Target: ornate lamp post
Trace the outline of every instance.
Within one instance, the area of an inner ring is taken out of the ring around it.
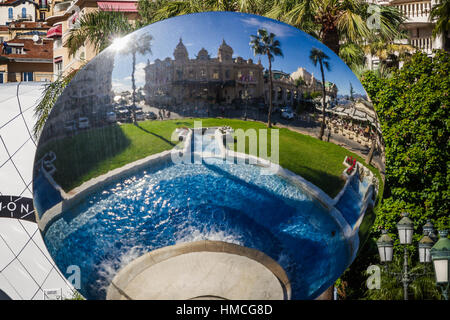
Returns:
[[[392,238],[388,235],[386,230],[382,230],[382,236],[378,239],[377,243],[378,251],[379,249],[380,260],[382,263],[391,262],[393,257],[393,242]]]
[[[390,272],[386,269],[388,273],[398,278],[403,283],[404,300],[408,300],[408,288],[410,283],[417,277],[425,275],[426,271],[422,274],[411,273],[408,269],[408,254],[407,245],[412,244],[412,239],[414,227],[413,221],[408,217],[410,213],[404,212],[402,214],[402,218],[397,224],[397,228],[399,236],[400,244],[404,245],[404,258],[403,269],[401,273]],[[419,249],[419,259],[421,263],[430,263],[431,261],[432,248],[434,242],[431,237],[433,234],[433,226],[429,220],[423,227],[424,231],[424,235],[419,242],[418,251]],[[393,242],[391,238],[384,229],[381,236],[377,242],[380,258],[381,263],[391,262],[393,257]],[[447,277],[447,289],[448,287],[448,275]],[[447,269],[448,267],[448,257],[447,259]]]
[[[414,227],[412,220],[408,218],[409,213],[405,212],[401,214],[403,217],[397,224],[397,228],[399,236],[400,244],[404,245],[404,260],[402,276],[401,281],[403,283],[404,295],[404,300],[408,300],[408,288],[409,284],[412,280],[408,271],[408,250],[406,245],[412,244],[412,238]]]
[[[436,244],[432,247],[430,251],[432,259],[436,277],[436,283],[441,289],[445,300],[448,300],[449,279],[450,275],[450,239],[448,239],[448,231],[440,231],[439,234],[440,237]]]

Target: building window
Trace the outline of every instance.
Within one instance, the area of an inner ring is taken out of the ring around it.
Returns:
[[[200,70],[200,75],[201,77],[205,77],[206,75],[206,71],[203,69]]]
[[[14,9],[10,8],[8,10],[8,17],[9,19],[13,19],[13,10]]]
[[[237,76],[238,80],[241,80],[242,76],[242,72],[240,71],[238,71]]]
[[[230,77],[230,70],[226,70],[225,73],[226,80],[227,79],[231,78]]]
[[[57,62],[55,64],[55,72],[57,76],[60,76],[62,73],[63,66],[63,62],[61,61]]]
[[[219,72],[216,70],[214,70],[213,75],[213,79],[217,80],[218,78],[219,80]]]
[[[40,19],[41,21],[45,21],[45,12],[40,12]]]
[[[22,18],[26,18],[26,8],[22,8]]]
[[[22,72],[22,81],[33,81],[33,72]]]
[[[12,50],[12,52],[10,53],[15,54],[23,54],[23,48],[21,47],[13,47]]]

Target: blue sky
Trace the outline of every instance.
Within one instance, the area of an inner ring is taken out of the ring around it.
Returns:
[[[173,51],[181,36],[191,58],[194,58],[200,49],[204,48],[210,53],[211,57],[216,57],[218,48],[224,39],[234,50],[233,57],[241,56],[245,59],[251,58],[256,62],[260,57],[264,68],[268,65],[267,59],[264,55],[255,57],[249,45],[250,35],[256,35],[258,28],[265,28],[270,32],[275,33],[277,38],[280,42],[284,57],[276,57],[272,69],[291,73],[301,67],[314,74],[316,78],[320,80],[320,71],[319,66],[314,66],[308,57],[312,47],[318,48],[325,52],[330,58],[331,71],[325,71],[325,78],[338,86],[339,94],[348,94],[351,81],[355,93],[365,95],[365,91],[357,78],[342,60],[322,43],[298,29],[271,19],[249,14],[225,12],[210,12],[180,16],[158,22],[141,29],[136,33],[146,32],[153,36],[151,55],[137,56],[137,66],[136,77],[138,86],[142,86],[144,82],[144,73],[143,68],[148,60],[152,61],[158,58],[162,60],[167,57],[173,58]],[[116,53],[115,64],[113,75],[113,87],[118,91],[131,88],[131,56]],[[96,58],[101,59],[101,54]]]

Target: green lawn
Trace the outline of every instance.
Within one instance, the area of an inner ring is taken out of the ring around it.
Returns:
[[[152,121],[140,122],[140,128],[131,124],[127,124],[89,130],[81,133],[74,137],[69,137],[50,143],[37,151],[42,156],[47,150],[52,150],[57,154],[55,179],[66,191],[70,190],[88,180],[131,162],[159,152],[173,148],[175,144],[170,139],[173,131],[178,127],[186,126],[193,127],[194,119],[184,119],[180,120]],[[280,144],[280,165],[300,175],[320,188],[333,198],[346,183],[340,176],[345,167],[342,163],[346,155],[351,155],[364,163],[363,159],[341,147],[312,137],[294,132],[281,127],[279,132]],[[258,122],[229,119],[201,119],[203,127],[208,127],[228,125],[235,129],[266,129],[265,125]],[[372,166],[368,167],[379,177],[379,172]],[[270,153],[270,131],[268,138]]]

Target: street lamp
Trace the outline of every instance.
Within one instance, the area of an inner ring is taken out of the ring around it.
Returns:
[[[415,278],[426,275],[426,267],[423,274],[412,273],[408,269],[408,245],[412,243],[412,239],[414,228],[414,222],[408,217],[410,213],[404,212],[402,214],[402,218],[397,224],[397,228],[400,242],[404,247],[404,256],[403,269],[401,273],[389,272],[386,266],[386,272],[400,280],[403,284],[404,300],[408,300],[408,286]],[[434,229],[430,220],[423,226],[424,234],[418,245],[420,263],[427,263],[431,262],[433,241],[432,237]],[[377,242],[380,258],[381,263],[391,262],[393,258],[393,242],[391,238],[384,229],[381,236]],[[449,250],[447,251],[446,266],[448,271]],[[447,290],[448,288],[448,273],[447,275]],[[441,269],[445,267],[439,266]]]
[[[425,235],[428,235],[434,243],[438,240],[438,238],[434,232],[434,227],[430,219],[428,219],[426,223],[423,227],[423,231]]]
[[[431,258],[430,251],[434,243],[434,242],[430,237],[430,236],[426,234],[426,230],[424,233],[425,234],[421,239],[419,242],[418,247],[419,255],[419,259],[421,263],[429,263],[431,262]]]
[[[380,238],[378,239],[377,243],[378,251],[379,249],[380,261],[383,263],[387,262],[391,262],[393,257],[393,242],[392,238],[388,235],[386,230],[382,230],[382,234]]]
[[[404,212],[402,214],[403,218],[397,223],[397,227],[399,236],[400,244],[411,244],[412,242],[412,237],[414,228],[413,227],[414,225],[411,219],[408,218],[409,214],[410,213]]]
[[[436,277],[436,283],[441,289],[445,300],[448,300],[449,279],[450,273],[450,239],[448,239],[448,230],[439,231],[439,235],[440,237],[436,244],[432,247],[430,251],[432,259]]]

